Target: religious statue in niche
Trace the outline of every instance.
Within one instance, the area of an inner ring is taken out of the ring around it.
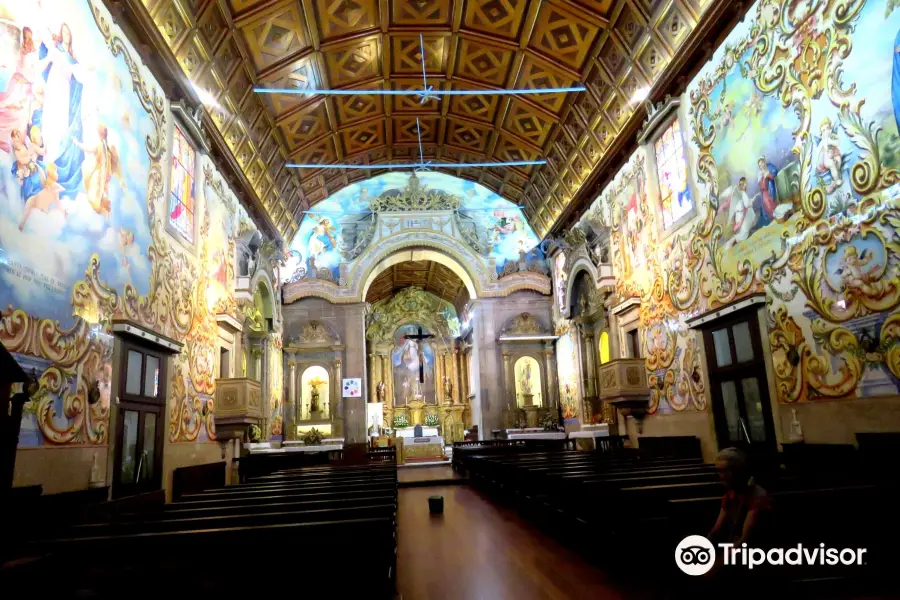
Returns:
[[[381,403],[385,403],[386,390],[386,386],[384,381],[379,381],[376,387],[376,394],[377,402]]]
[[[452,398],[452,392],[453,386],[450,377],[444,376],[443,380],[444,392],[445,399],[450,402]]]
[[[323,385],[326,382],[316,377],[309,382],[310,390],[310,401],[309,406],[310,416],[320,411],[320,397],[319,386]]]
[[[534,379],[539,376],[539,367],[536,360],[533,357],[525,356],[518,359],[515,364],[514,371],[516,394],[519,406],[526,407],[541,406],[540,382]]]

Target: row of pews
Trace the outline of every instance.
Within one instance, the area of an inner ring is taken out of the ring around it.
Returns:
[[[610,452],[582,452],[536,449],[522,445],[470,447],[454,452],[455,468],[469,475],[471,483],[500,501],[515,504],[521,514],[606,566],[616,565],[615,572],[645,578],[647,565],[653,565],[654,579],[678,584],[690,579],[677,571],[673,556],[677,543],[690,534],[706,535],[715,523],[725,491],[713,464],[703,463],[697,443],[662,446],[659,452],[625,448]],[[900,534],[896,512],[889,504],[896,490],[896,481],[860,467],[824,469],[809,471],[772,464],[757,480],[767,490],[775,510],[760,531],[766,546],[787,548],[802,543],[808,547],[869,548],[866,565],[859,567],[792,567],[762,574],[784,585],[795,585],[806,591],[819,584],[832,592],[842,581],[857,586],[861,579],[876,586],[896,557],[896,535]]]
[[[253,596],[328,594],[340,597],[394,598],[396,563],[397,464],[385,461],[371,464],[349,465],[323,465],[279,470],[249,478],[244,483],[183,494],[174,503],[108,514],[104,517],[16,543],[15,556],[0,567],[0,589],[40,589],[40,596],[63,598],[73,597],[116,598],[162,594],[179,597],[203,593]]]

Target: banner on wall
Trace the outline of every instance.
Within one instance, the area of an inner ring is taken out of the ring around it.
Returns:
[[[353,398],[361,396],[361,378],[343,378],[342,395],[345,398]]]

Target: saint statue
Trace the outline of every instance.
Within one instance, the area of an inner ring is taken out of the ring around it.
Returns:
[[[449,401],[452,397],[452,382],[450,377],[445,376],[443,379],[445,398]]]
[[[386,387],[384,381],[379,381],[376,387],[376,396],[377,402],[381,403],[385,403]]]
[[[316,386],[311,386],[310,405],[310,413],[318,412],[319,408],[319,392]]]

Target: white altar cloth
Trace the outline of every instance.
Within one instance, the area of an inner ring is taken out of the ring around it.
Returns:
[[[542,427],[529,427],[524,429],[520,428],[516,428],[506,429],[505,431],[507,435],[513,434],[534,433],[541,433],[545,431]]]
[[[324,444],[312,446],[294,446],[279,448],[265,448],[251,449],[249,454],[277,454],[299,452],[325,452],[338,451],[343,449],[343,444]]]
[[[562,432],[543,432],[539,433],[524,433],[508,435],[508,439],[518,439],[527,440],[531,439],[533,440],[537,439],[542,440],[560,440],[566,438],[566,433]]]
[[[404,444],[408,445],[423,444],[437,444],[443,446],[443,437],[436,435],[427,435],[420,437],[410,437],[404,436]]]
[[[414,427],[395,428],[396,437],[414,438]],[[438,436],[438,431],[436,427],[428,426],[422,426],[422,436]]]
[[[609,430],[607,424],[601,424],[604,426],[595,425],[589,426],[593,429],[570,432],[568,435],[570,439],[591,439],[595,450],[597,449],[597,438],[602,438],[609,437]]]
[[[243,448],[250,450],[250,451],[262,449],[271,449],[272,447],[271,442],[258,442],[256,443],[245,443]]]
[[[341,444],[341,445],[345,442],[345,438],[325,438],[321,441],[323,445]],[[284,441],[282,444],[283,447],[292,447],[303,446],[304,442],[301,440],[292,440],[288,441]]]

